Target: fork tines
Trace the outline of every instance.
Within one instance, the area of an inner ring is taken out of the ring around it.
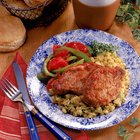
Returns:
[[[14,85],[10,83],[8,79],[4,78],[5,79],[2,79],[0,83],[1,83],[0,86],[1,90],[10,98],[12,98],[18,91]]]

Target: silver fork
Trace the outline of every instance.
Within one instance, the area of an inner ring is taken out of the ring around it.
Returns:
[[[11,100],[16,102],[19,101],[19,102],[24,103],[23,100],[22,99],[22,95],[20,91],[12,84],[5,78],[3,79],[2,79],[0,83],[1,83],[0,86],[1,90],[7,95],[10,100],[11,98]],[[30,112],[25,106],[24,104],[23,105],[24,111],[28,127],[31,139],[32,140],[40,140],[37,130],[35,123],[32,116]]]
[[[0,83],[1,83],[0,87],[1,89],[9,98],[10,99],[13,101],[18,101],[23,103],[22,96],[22,95],[18,89],[5,78],[3,79],[2,79]]]
[[[13,101],[19,101],[23,103],[28,109],[28,113],[29,112],[31,111],[41,123],[49,129],[58,139],[65,140],[71,140],[71,138],[62,130],[58,127],[55,125],[57,124],[55,124],[45,116],[33,106],[31,105],[29,106],[28,104],[24,103],[23,99],[22,98],[22,94],[9,80],[5,79],[1,80],[1,82],[0,87],[5,94]],[[34,139],[37,140],[39,139]]]

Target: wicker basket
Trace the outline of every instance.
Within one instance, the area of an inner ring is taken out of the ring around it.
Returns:
[[[12,14],[24,19],[31,19],[29,20],[35,19],[42,15],[42,12],[45,6],[51,2],[49,1],[53,1],[51,0],[47,0],[43,3],[34,7],[30,8],[31,7],[27,8],[17,8],[9,6],[7,2],[9,0],[1,0],[2,5],[6,7]]]
[[[49,24],[62,14],[67,5],[69,0],[47,0],[45,4],[37,6],[37,7],[26,9],[16,9],[12,7],[9,7],[6,2],[6,0],[1,0],[2,4],[12,13],[17,16],[20,17],[24,24],[27,29],[28,27],[28,29],[44,25],[45,26],[49,25]]]
[[[45,6],[41,16],[33,20],[26,20],[24,19],[22,20],[26,28],[30,28],[28,29],[40,26],[47,26],[51,23],[58,17],[62,14],[68,4],[68,1],[70,0],[53,0],[52,2]]]

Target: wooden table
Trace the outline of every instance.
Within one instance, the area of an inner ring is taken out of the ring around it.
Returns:
[[[27,33],[27,39],[24,45],[19,48],[18,50],[8,53],[0,53],[0,78],[1,78],[3,74],[11,63],[17,51],[20,53],[25,60],[27,64],[29,63],[30,59],[37,49],[41,43],[54,35],[70,30],[77,29],[78,27],[76,26],[74,17],[73,10],[71,3],[69,3],[63,14],[48,26],[46,27],[40,27],[28,30]],[[127,25],[123,24],[125,25],[116,24],[116,22],[114,22],[114,23],[110,29],[107,31],[109,32],[116,35],[129,42],[140,55],[140,43],[134,40],[131,34],[131,30],[130,29]],[[87,131],[87,134],[90,136],[91,140],[120,140],[123,138],[118,137],[117,134],[118,125],[112,127],[100,130],[92,131]],[[130,128],[128,124],[131,118],[134,117],[140,118],[140,106],[131,116],[124,121],[119,124],[121,124],[125,126]],[[139,140],[140,138],[140,131],[139,131],[133,136],[132,140]]]

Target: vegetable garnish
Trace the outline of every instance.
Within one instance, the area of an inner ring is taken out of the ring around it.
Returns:
[[[78,57],[83,58],[86,62],[90,62],[91,61],[90,57],[83,52],[75,49],[63,46],[61,48],[57,49],[56,53],[55,51],[56,54],[60,52],[58,51],[67,50],[70,52],[74,55]]]
[[[100,43],[96,41],[93,41],[92,44],[91,49],[93,50],[90,50],[91,54],[93,57],[96,56],[101,53],[106,52],[116,52],[118,48],[117,46],[114,46],[111,44]]]
[[[56,77],[57,75],[52,73],[48,71],[47,66],[48,63],[53,56],[54,55],[50,55],[49,58],[48,56],[44,62],[43,67],[43,71],[46,76]]]
[[[83,43],[79,42],[67,42],[69,43],[65,43],[63,46],[69,47],[74,49],[79,50],[85,53],[88,53],[88,49]]]
[[[47,76],[43,73],[45,72],[40,72],[42,73],[38,73],[37,76],[37,77],[42,83],[47,84],[50,78],[50,76]]]
[[[67,59],[70,55],[69,51],[65,50],[63,50],[56,54],[54,53],[58,50],[57,49],[61,47],[60,45],[54,45],[53,48],[53,52],[55,55],[55,57],[60,57],[58,56],[65,58],[63,59]]]
[[[66,61],[70,62],[71,61],[76,60],[78,58],[75,56],[71,56],[67,58]]]
[[[57,57],[53,57],[48,63],[47,67],[49,71],[55,70],[66,66],[68,65],[68,63],[63,57],[59,56]]]
[[[110,44],[100,43],[96,41],[93,41],[91,46],[89,47],[83,44],[84,43],[76,42],[69,42],[64,44],[68,46],[66,46],[54,45],[53,48],[53,54],[52,54],[45,59],[43,66],[43,72],[39,73],[37,76],[39,80],[44,82],[45,81],[49,81],[47,80],[51,78],[49,77],[57,77],[58,72],[59,73],[62,73],[67,69],[72,66],[79,65],[77,64],[82,64],[85,62],[91,62],[91,56],[97,56],[97,55],[106,51],[107,52],[115,52],[117,49],[117,47]]]
[[[44,83],[48,82],[48,80],[52,77],[53,77],[57,78],[58,74],[63,72],[70,67],[73,66],[84,63],[84,61],[86,62],[90,62],[91,60],[89,56],[86,54],[89,54],[89,50],[83,43],[77,42],[67,42],[69,43],[65,43],[68,47],[57,45],[53,45],[53,54],[52,54],[46,58],[43,64],[43,70],[42,72],[37,74],[37,78],[42,82]]]
[[[58,72],[61,73],[65,71],[67,69],[78,64],[83,64],[84,63],[84,59],[82,59],[78,61],[68,65],[62,68],[60,68],[52,71],[56,73]]]

